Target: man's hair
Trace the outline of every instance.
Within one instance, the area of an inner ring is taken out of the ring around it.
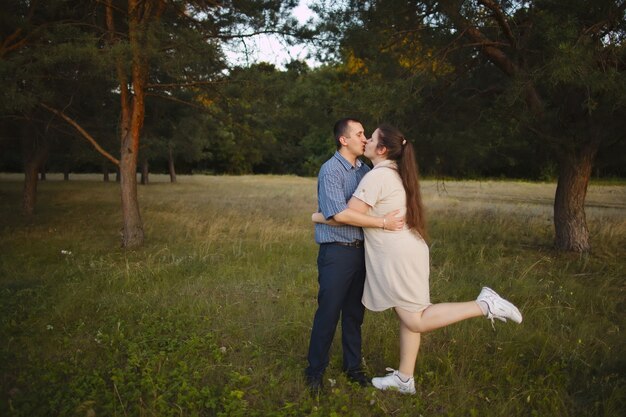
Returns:
[[[341,149],[341,144],[339,138],[346,135],[348,131],[349,125],[351,123],[358,123],[362,125],[361,121],[357,119],[348,117],[349,118],[343,118],[337,121],[334,126],[333,131],[336,144],[338,150]]]

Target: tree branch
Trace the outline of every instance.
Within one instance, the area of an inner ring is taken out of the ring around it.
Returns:
[[[81,127],[78,123],[61,111],[60,111],[49,106],[44,103],[39,103],[40,106],[61,118],[71,125],[86,139],[91,143],[98,152],[117,166],[119,166],[119,160],[114,157],[101,147],[93,137]]]
[[[489,9],[494,13],[495,18],[503,32],[509,41],[510,45],[517,50],[517,41],[511,29],[507,19],[499,4],[497,4],[491,0],[479,0],[479,2]]]
[[[198,81],[183,83],[172,83],[164,84],[160,83],[152,84],[147,84],[146,86],[147,88],[156,89],[181,88],[183,88],[204,85],[229,84],[233,83],[233,81],[225,80],[221,80],[217,81]]]
[[[227,33],[218,33],[212,36],[206,38],[213,38],[223,40],[241,39],[253,37],[259,35],[271,34],[275,34],[285,36],[298,36],[298,34],[292,32],[274,29],[270,30],[260,30],[252,32],[246,33],[233,34]]]
[[[184,100],[171,96],[159,94],[151,93],[146,93],[146,96],[150,96],[159,98],[167,100],[186,105],[187,106],[194,108],[199,109],[205,112],[210,113],[206,106],[205,106],[188,101]]]
[[[621,5],[618,6],[614,9],[609,12],[607,18],[596,23],[585,29],[583,32],[586,35],[598,35],[601,29],[605,27],[605,33],[610,31],[618,24],[622,21],[624,13],[626,10],[626,1],[623,1]]]
[[[468,38],[479,45],[480,51],[497,67],[508,76],[512,78],[519,77],[520,75],[525,76],[522,69],[501,49],[494,46],[494,42],[486,36],[474,25],[465,17],[461,13],[457,4],[453,1],[441,1],[440,3],[443,13],[447,15],[458,29]],[[526,103],[534,114],[539,115],[543,113],[543,103],[536,88],[531,80],[527,80],[524,89]]]
[[[0,58],[12,51],[16,50],[20,48],[27,43],[28,39],[31,34],[25,34],[20,40],[16,40],[22,33],[22,28],[20,27],[4,39],[0,48]],[[26,22],[30,22],[34,14],[37,5],[37,1],[32,1],[29,6],[28,13],[26,17]],[[35,32],[41,28],[41,26],[32,31]]]

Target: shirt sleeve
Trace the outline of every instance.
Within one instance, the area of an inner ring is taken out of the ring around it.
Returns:
[[[343,185],[341,180],[338,175],[325,174],[320,176],[318,189],[320,210],[321,212],[327,220],[331,218],[336,214],[341,212],[347,209],[347,202],[343,190]]]
[[[370,207],[374,207],[378,201],[380,201],[382,194],[382,186],[383,182],[381,179],[380,172],[373,170],[366,174],[357,187],[357,188],[353,194],[353,196],[369,205]]]

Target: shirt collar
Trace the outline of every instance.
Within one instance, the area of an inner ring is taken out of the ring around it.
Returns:
[[[339,151],[336,151],[334,155],[335,159],[336,157],[346,170],[350,170],[354,168],[358,170],[361,166],[363,162],[358,158],[356,160],[356,167],[353,167],[351,163],[346,160],[341,154]]]
[[[397,165],[396,161],[395,161],[387,159],[380,162],[376,165],[375,164],[374,169],[383,167],[387,167],[395,169],[397,169]]]

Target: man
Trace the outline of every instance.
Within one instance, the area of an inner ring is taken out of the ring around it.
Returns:
[[[348,379],[362,386],[368,385],[369,379],[363,371],[361,364],[361,327],[364,315],[364,307],[361,302],[365,277],[365,266],[362,228],[348,225],[336,226],[315,223],[315,240],[320,246],[317,260],[319,289],[318,296],[318,307],[314,317],[308,355],[308,366],[305,371],[306,382],[312,392],[317,393],[321,390],[324,372],[329,362],[329,352],[340,316],[342,328],[343,369]],[[362,215],[357,218],[348,210],[347,203],[356,189],[360,181],[370,168],[357,158],[364,153],[366,138],[362,124],[358,120],[351,118],[338,120],[334,127],[334,134],[337,150],[333,156],[322,165],[318,177],[318,209],[327,220],[334,217],[344,219],[351,218],[349,222],[361,226],[391,228],[402,225],[403,221],[394,217],[395,213],[389,213],[384,218]]]

